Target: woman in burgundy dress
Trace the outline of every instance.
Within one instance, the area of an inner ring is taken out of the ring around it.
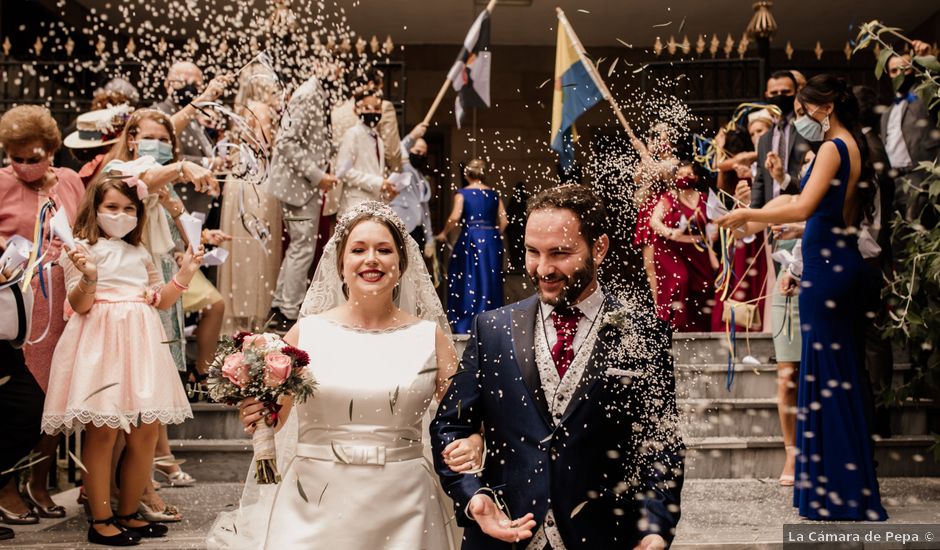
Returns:
[[[709,330],[710,324],[708,301],[711,297],[716,261],[706,237],[706,202],[702,193],[695,189],[697,178],[690,163],[682,163],[676,171],[675,189],[664,194],[652,212],[650,226],[655,236],[653,245],[657,279],[657,316],[670,323],[674,330],[684,332],[699,332]]]

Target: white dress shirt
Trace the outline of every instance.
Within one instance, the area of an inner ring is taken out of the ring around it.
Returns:
[[[892,168],[898,169],[910,167],[913,163],[903,136],[902,125],[903,117],[908,105],[907,101],[901,101],[892,106],[890,112],[886,127],[885,148]]]
[[[583,315],[578,322],[577,329],[572,345],[573,350],[577,351],[584,340],[591,326],[600,312],[604,302],[604,296],[599,286],[590,295],[580,302],[571,306],[578,308]],[[557,334],[551,314],[556,307],[540,301],[540,307],[544,330],[549,349],[553,348],[557,341]]]

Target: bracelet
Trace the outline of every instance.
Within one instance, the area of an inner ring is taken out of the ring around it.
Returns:
[[[96,293],[96,288],[92,288],[90,291],[83,288],[82,284],[77,284],[76,286],[79,290],[81,292],[88,295],[95,295]]]
[[[189,289],[188,285],[184,285],[179,282],[176,277],[175,275],[171,280],[171,282],[175,287],[181,291],[185,291]]]
[[[185,161],[180,161],[179,164],[177,177],[178,175],[178,181],[183,181],[184,175],[184,165]]]

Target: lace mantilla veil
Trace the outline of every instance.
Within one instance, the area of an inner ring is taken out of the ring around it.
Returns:
[[[342,290],[342,278],[337,268],[338,247],[351,222],[363,216],[392,222],[404,237],[407,266],[399,282],[398,308],[422,319],[436,323],[447,335],[451,335],[450,326],[427,269],[418,245],[410,236],[401,220],[387,204],[371,201],[367,201],[350,210],[340,220],[333,235],[326,245],[300,311],[300,318],[323,313],[347,302]],[[221,513],[207,536],[207,546],[211,549],[254,549],[263,547],[274,498],[278,485],[258,485],[254,478],[253,460],[249,468],[238,509]],[[278,470],[283,474],[294,456],[298,435],[297,414],[291,414],[276,437]],[[427,428],[424,433],[427,456],[429,445]]]

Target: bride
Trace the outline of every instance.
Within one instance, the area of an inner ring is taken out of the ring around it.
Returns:
[[[319,384],[314,397],[295,407],[286,399],[276,419],[278,463],[283,478],[279,485],[256,485],[250,472],[239,510],[221,514],[206,540],[210,548],[274,548],[455,549],[451,506],[437,487],[437,479],[425,457],[426,417],[432,398],[441,399],[458,362],[447,321],[417,247],[388,205],[369,201],[351,210],[339,223],[326,248],[302,308],[300,319],[283,339],[310,354],[309,370]],[[445,450],[448,465],[455,471],[468,472],[481,464],[482,437],[476,435],[455,442]],[[240,406],[241,419],[250,433],[257,422],[272,422],[258,402],[249,399]]]

